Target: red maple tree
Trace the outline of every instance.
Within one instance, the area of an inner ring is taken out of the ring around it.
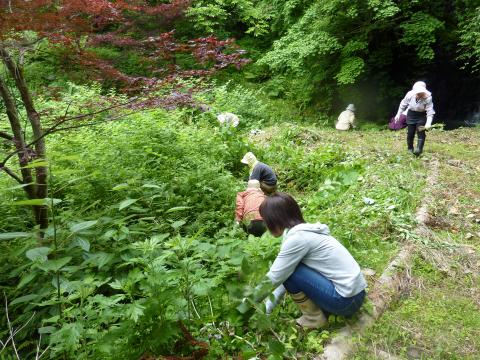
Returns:
[[[235,47],[233,39],[221,40],[214,37],[207,37],[178,41],[175,37],[175,23],[190,5],[190,0],[172,0],[167,3],[158,3],[154,1],[128,0],[0,0],[0,56],[19,93],[32,130],[32,138],[27,141],[19,118],[17,104],[4,76],[0,75],[0,96],[4,103],[12,132],[0,131],[0,137],[11,143],[15,150],[0,162],[0,170],[9,175],[22,185],[29,199],[38,200],[32,202],[36,222],[42,230],[48,227],[48,208],[40,199],[47,199],[47,167],[41,162],[36,166],[26,166],[35,161],[45,159],[46,151],[44,138],[47,134],[63,129],[66,122],[87,119],[98,113],[84,114],[57,119],[50,127],[44,130],[23,72],[22,61],[25,52],[33,50],[38,43],[45,42],[62,49],[68,60],[66,64],[80,65],[89,75],[91,79],[113,81],[117,87],[135,97],[122,104],[113,106],[129,106],[136,109],[148,106],[171,106],[176,103],[188,103],[189,93],[175,92],[169,97],[157,98],[154,91],[166,84],[171,84],[177,77],[194,76],[207,76],[230,65],[240,67],[248,61],[243,56],[244,52]],[[147,70],[144,74],[127,74],[116,67],[114,62],[102,58],[95,49],[111,46],[119,51],[133,51]],[[192,58],[195,67],[184,68],[177,60],[178,54]],[[16,174],[7,164],[16,155],[20,166],[20,174]],[[112,107],[108,107],[99,111],[108,111]]]

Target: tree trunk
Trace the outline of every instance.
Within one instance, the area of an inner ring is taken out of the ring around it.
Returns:
[[[34,106],[33,100],[25,80],[22,69],[19,65],[15,63],[6,49],[0,46],[0,54],[10,74],[15,80],[16,86],[20,93],[33,133],[35,144],[35,159],[45,159],[46,150],[45,143],[43,136],[43,130],[41,124],[40,117]],[[48,191],[48,170],[46,166],[35,167],[36,182],[35,191],[35,198],[43,199],[47,197]],[[41,229],[46,229],[48,226],[48,207],[46,206],[35,206],[36,210],[36,220]]]
[[[30,199],[36,198],[36,191],[31,169],[25,167],[29,162],[29,154],[23,136],[20,119],[19,120],[17,109],[14,100],[7,87],[3,79],[0,76],[0,95],[5,103],[7,116],[8,117],[14,138],[13,140],[18,153],[19,164],[22,177],[22,183],[27,185],[23,188]],[[34,215],[37,222],[38,217],[38,212],[34,207]],[[3,170],[4,165],[6,164],[0,164]]]

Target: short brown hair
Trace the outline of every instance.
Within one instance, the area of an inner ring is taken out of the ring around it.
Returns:
[[[305,223],[300,207],[293,197],[285,193],[277,192],[264,200],[259,209],[261,215],[266,225],[270,232],[282,232],[286,229],[289,229],[301,223]]]

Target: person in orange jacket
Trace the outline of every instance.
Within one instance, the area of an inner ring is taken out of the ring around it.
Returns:
[[[260,182],[257,180],[249,180],[246,190],[237,194],[236,201],[235,217],[237,224],[241,225],[244,230],[249,234],[259,237],[266,231],[266,227],[259,212],[259,208],[266,196],[260,188]]]

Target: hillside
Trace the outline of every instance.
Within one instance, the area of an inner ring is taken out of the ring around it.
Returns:
[[[54,207],[56,233],[50,232],[46,236],[56,236],[57,248],[37,247],[35,238],[2,241],[2,270],[13,329],[25,326],[15,340],[28,350],[28,334],[43,333],[53,357],[81,352],[80,358],[137,358],[144,354],[158,355],[200,353],[212,359],[226,356],[248,358],[315,358],[347,323],[355,328],[357,321],[331,317],[328,329],[304,333],[294,327],[293,320],[298,311],[288,299],[268,317],[260,307],[247,324],[236,314],[235,305],[262,277],[277,252],[279,240],[265,234],[260,241],[245,236],[233,223],[234,194],[243,188],[244,171],[238,161],[248,148],[274,167],[280,178],[280,190],[296,196],[305,212],[307,221],[327,223],[333,233],[353,254],[367,274],[371,291],[387,265],[408,245],[412,256],[399,276],[401,293],[388,295],[394,300],[374,326],[362,331],[355,358],[474,358],[479,348],[479,252],[480,225],[478,171],[479,129],[460,129],[448,132],[435,129],[429,132],[425,155],[416,159],[405,151],[403,132],[368,130],[340,133],[329,129],[283,123],[252,136],[248,130],[221,129],[207,119],[180,128],[175,124],[186,115],[153,111],[123,122],[102,125],[50,139],[53,197],[63,201]],[[14,220],[27,216],[20,206],[4,206],[3,228],[18,232]],[[415,215],[426,204],[425,232],[418,234]],[[6,205],[17,198],[19,190],[5,185],[3,193]],[[361,314],[374,314],[374,302],[368,301]],[[427,181],[435,163],[438,168],[433,183]],[[181,319],[189,331],[182,336],[177,321]],[[192,335],[202,346],[181,339]],[[7,339],[8,329],[1,336]]]

